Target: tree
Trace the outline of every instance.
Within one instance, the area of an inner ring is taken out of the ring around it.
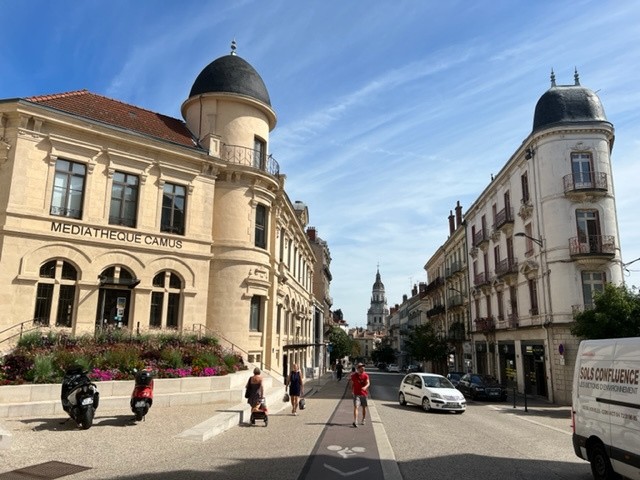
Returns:
[[[372,361],[377,364],[382,362],[385,363],[394,363],[396,358],[396,353],[391,345],[391,341],[388,337],[384,337],[381,341],[379,345],[372,353]]]
[[[431,362],[436,365],[445,366],[449,350],[448,343],[445,339],[439,338],[435,332],[431,323],[420,325],[415,327],[411,336],[407,339],[406,344],[407,349],[412,357],[420,360],[424,362]]]
[[[347,334],[344,330],[338,327],[333,327],[328,337],[332,347],[330,355],[331,364],[335,363],[335,360],[350,355],[353,350],[352,345],[354,342]]]
[[[640,336],[640,295],[635,288],[629,289],[624,285],[616,286],[612,284],[605,284],[604,291],[594,294],[594,308],[578,313],[574,316],[575,322],[571,328],[571,333],[577,337],[585,339],[618,338]]]

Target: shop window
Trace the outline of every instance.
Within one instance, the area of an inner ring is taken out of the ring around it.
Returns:
[[[161,328],[178,329],[180,324],[180,310],[182,298],[183,283],[179,276],[172,272],[168,271],[161,271],[153,278],[152,287],[149,326],[152,328]]]
[[[51,215],[73,218],[82,218],[82,210],[86,169],[85,165],[83,164],[62,159],[56,161],[53,189],[50,212]]]
[[[34,321],[43,325],[51,325],[53,320],[58,327],[72,327],[75,305],[77,271],[71,264],[62,260],[53,260],[43,264],[40,268],[40,279],[36,288],[36,294],[34,316]]]
[[[138,187],[139,181],[138,176],[121,172],[115,172],[113,175],[109,219],[109,223],[113,225],[121,225],[129,227],[136,227],[136,222],[138,195]]]
[[[184,186],[168,183],[164,183],[163,192],[161,226],[161,231],[164,232],[184,235],[185,231],[186,207],[186,189]]]
[[[261,204],[256,205],[255,226],[255,247],[266,248],[267,244],[266,239],[266,234],[268,222],[268,216],[267,207]]]

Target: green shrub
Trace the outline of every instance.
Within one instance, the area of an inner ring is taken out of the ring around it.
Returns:
[[[131,373],[135,369],[143,368],[143,363],[140,357],[140,351],[136,346],[127,344],[116,344],[107,349],[104,350],[102,354],[97,360],[94,366],[105,369],[117,369],[122,372]]]
[[[55,367],[53,355],[36,355],[32,369],[27,372],[25,379],[32,381],[35,383],[52,383],[61,378],[60,370]]]
[[[176,348],[169,348],[171,347],[162,349],[160,357],[162,362],[169,368],[182,368],[184,365],[182,354],[180,350]]]
[[[22,335],[17,344],[18,348],[23,348],[29,350],[36,348],[42,348],[44,345],[43,337],[40,331],[32,331],[34,332],[29,332]]]
[[[190,364],[194,367],[199,367],[203,368],[208,367],[214,367],[220,365],[221,362],[219,356],[213,352],[207,351],[203,351],[194,356],[194,357]]]

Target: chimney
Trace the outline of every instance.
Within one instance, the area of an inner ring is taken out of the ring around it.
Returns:
[[[420,282],[419,285],[419,289],[420,293],[422,293],[426,292],[426,290],[427,284],[424,282]]]
[[[462,223],[462,208],[459,201],[457,201],[457,206],[455,207],[456,215],[456,230]]]
[[[448,218],[449,222],[450,235],[451,234],[453,234],[455,230],[454,217],[453,213],[450,209],[450,214]]]
[[[315,227],[309,227],[307,230],[307,235],[310,241],[315,242],[316,238],[316,231]]]
[[[417,285],[414,284],[412,288],[412,296],[416,296],[418,292]]]
[[[406,303],[408,299],[407,294],[403,294],[403,303]]]

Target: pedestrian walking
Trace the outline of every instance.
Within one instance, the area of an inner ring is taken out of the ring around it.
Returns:
[[[302,374],[297,364],[293,364],[292,369],[285,382],[285,392],[288,386],[290,399],[292,407],[292,415],[296,416],[299,405],[299,399],[304,393],[304,386]]]
[[[353,416],[354,420],[352,425],[356,428],[358,427],[358,410],[360,406],[362,410],[362,415],[360,425],[365,425],[367,408],[367,400],[369,392],[370,380],[368,375],[365,371],[365,366],[362,362],[357,364],[356,372],[352,374],[350,378],[352,385],[354,412]]]
[[[343,367],[342,362],[338,362],[336,365],[336,368],[337,380],[340,381],[343,375]]]
[[[247,397],[247,402],[252,408],[259,404],[262,398],[264,398],[264,393],[262,379],[261,375],[261,371],[257,366],[253,371],[253,376],[250,377],[246,385],[245,399]]]

